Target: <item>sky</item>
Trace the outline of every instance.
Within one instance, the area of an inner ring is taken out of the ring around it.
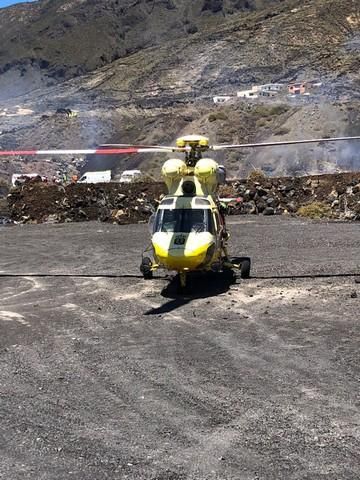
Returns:
[[[30,1],[35,1],[33,0],[0,0],[0,8],[6,7],[10,5],[12,5],[18,3],[28,3]]]

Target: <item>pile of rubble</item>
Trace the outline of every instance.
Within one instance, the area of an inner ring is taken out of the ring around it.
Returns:
[[[259,214],[268,215],[291,214],[302,214],[302,212],[311,212],[311,208],[303,209],[304,206],[310,207],[314,205],[321,208],[327,218],[350,220],[360,220],[360,173],[342,173],[304,177],[261,178],[261,177],[235,182],[232,186],[234,196],[238,196],[237,202],[231,208],[231,214]]]
[[[93,220],[97,220],[122,224],[135,223],[147,220],[158,204],[160,195],[164,192],[164,185],[156,183],[148,184],[137,183],[129,185],[113,183],[99,184],[72,184],[65,186],[44,183],[36,181],[28,181],[23,185],[11,191],[8,200],[11,217],[14,221],[21,223],[41,223],[46,222],[51,223],[74,222]]]
[[[161,197],[165,192],[165,185],[161,183],[145,183],[123,184],[116,183],[98,184],[74,184],[63,186],[33,181],[28,182],[12,190],[8,197],[8,204],[11,220],[21,223],[55,223],[97,220],[121,224],[142,222],[147,220],[159,203]],[[228,204],[229,213],[234,215],[247,214],[279,215],[284,214],[294,215],[298,214],[313,217],[321,216],[331,219],[360,220],[360,173],[343,173],[305,177],[295,177],[269,178],[261,176],[251,176],[246,180],[235,181],[220,188],[220,197],[234,198]]]

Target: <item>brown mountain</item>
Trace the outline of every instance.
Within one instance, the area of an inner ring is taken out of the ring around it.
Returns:
[[[216,25],[237,12],[261,9],[266,5],[279,4],[279,0],[185,0],[40,0],[36,2],[20,4],[0,10],[0,99],[24,93],[34,88],[50,85],[91,71],[145,48],[163,44],[178,39],[182,39],[199,31],[204,32],[211,25]]]

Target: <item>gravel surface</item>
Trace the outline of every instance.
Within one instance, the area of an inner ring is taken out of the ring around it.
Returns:
[[[138,272],[141,250],[148,244],[146,225],[119,226],[96,223],[0,227],[1,254],[0,261],[0,477],[8,480],[116,479],[151,480],[360,479],[359,350],[360,264],[360,224],[310,222],[284,217],[239,217],[231,220],[230,253],[253,257],[253,278],[230,285],[220,276],[193,278],[191,295],[177,296],[172,279],[162,272],[153,281],[144,281]]]

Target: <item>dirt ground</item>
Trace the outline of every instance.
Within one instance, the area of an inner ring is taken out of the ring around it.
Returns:
[[[358,480],[360,476],[359,353],[360,262],[360,232],[358,223],[323,223],[285,217],[232,217],[230,248],[232,255],[250,254],[253,261],[252,278],[229,284],[220,276],[192,279],[192,294],[177,296],[171,280],[162,272],[153,281],[144,281],[137,271],[141,252],[148,242],[146,225],[116,225],[94,222],[69,224],[0,226],[1,251],[0,264],[0,397],[1,435],[0,478],[16,480],[108,479],[155,480]]]

